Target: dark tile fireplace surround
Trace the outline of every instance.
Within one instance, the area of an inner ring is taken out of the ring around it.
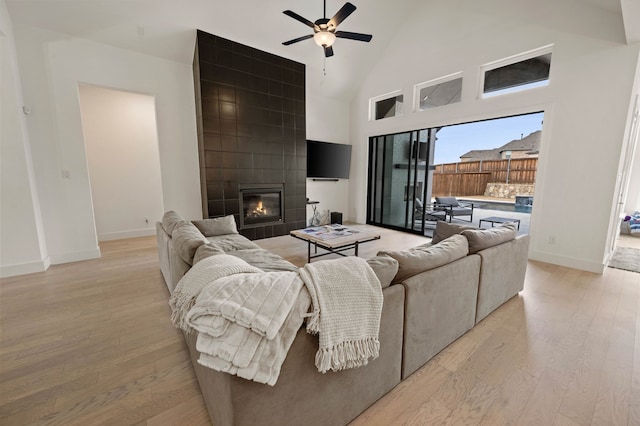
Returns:
[[[203,212],[203,218],[233,214],[241,234],[251,239],[285,235],[291,230],[304,228],[306,220],[306,140],[305,117],[305,65],[206,33],[198,30],[193,64]]]

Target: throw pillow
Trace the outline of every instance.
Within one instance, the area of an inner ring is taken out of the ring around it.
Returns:
[[[193,259],[193,265],[197,264],[201,260],[214,255],[224,254],[224,251],[210,242],[208,242],[199,246],[196,250]]]
[[[207,237],[230,234],[238,234],[235,219],[233,215],[229,215],[222,217],[209,219],[197,220],[191,222],[201,231],[203,235]]]
[[[383,289],[390,286],[390,285],[398,271],[399,264],[397,260],[391,257],[387,256],[377,256],[367,260],[367,262],[372,269],[379,280]]]
[[[432,240],[433,245],[434,244],[438,243],[447,238],[453,235],[459,234],[465,230],[470,230],[479,229],[472,226],[455,224],[450,223],[442,221],[437,221],[436,226]]]
[[[473,254],[490,247],[515,239],[517,232],[516,225],[513,223],[505,223],[500,226],[486,229],[482,229],[466,230],[462,231],[461,235],[467,238],[469,245],[469,253]]]
[[[182,221],[176,225],[172,233],[172,240],[177,253],[187,264],[192,265],[193,263],[195,252],[202,245],[208,243],[208,241],[196,227],[191,223],[187,221]]]
[[[428,247],[422,246],[403,251],[384,251],[378,252],[378,256],[388,256],[397,260],[399,264],[398,271],[392,282],[397,283],[405,279],[425,271],[439,267],[468,255],[468,243],[466,238],[460,235],[454,235],[441,242]]]
[[[178,223],[182,222],[182,218],[174,211],[165,212],[161,221],[162,228],[164,229],[167,234],[172,235],[172,233]]]

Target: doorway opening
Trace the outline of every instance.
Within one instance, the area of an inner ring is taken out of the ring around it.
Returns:
[[[155,104],[155,98],[150,95],[129,92],[91,85],[81,84],[79,90],[81,117],[97,237],[99,241],[154,235],[155,221],[163,215],[163,203]]]
[[[543,112],[527,114],[371,137],[369,141],[369,164],[367,214],[367,223],[388,228],[431,236],[439,220],[453,221],[464,220],[478,226],[483,218],[496,217],[520,220],[520,233],[528,233],[530,218],[535,196],[534,190],[543,119]],[[441,201],[441,197],[454,198],[461,206],[473,208],[473,214],[462,217]]]

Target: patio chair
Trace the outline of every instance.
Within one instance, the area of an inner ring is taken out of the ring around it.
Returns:
[[[449,223],[453,217],[462,216],[470,216],[469,222],[472,222],[473,218],[473,211],[474,207],[473,203],[463,202],[458,201],[455,197],[436,197],[435,208],[437,209],[445,211],[447,216],[449,217]]]
[[[434,205],[429,203],[425,206],[421,200],[415,197],[414,208],[415,206],[415,214],[414,216],[415,220],[422,220],[423,212],[425,221],[446,221],[446,211],[439,209],[437,209]]]

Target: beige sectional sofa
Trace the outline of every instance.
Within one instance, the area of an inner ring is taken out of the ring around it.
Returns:
[[[196,333],[185,335],[195,370],[213,425],[283,425],[294,424],[317,425],[337,425],[346,424],[506,301],[523,289],[529,236],[515,236],[515,228],[499,227],[486,230],[473,230],[442,223],[437,231],[433,241],[443,240],[435,244],[427,244],[403,251],[379,253],[383,258],[395,258],[398,262],[391,271],[373,269],[381,280],[384,301],[379,333],[380,355],[366,366],[337,372],[319,373],[313,361],[318,347],[318,338],[307,333],[304,327],[299,330],[284,362],[277,383],[273,387],[207,368],[197,363],[199,354],[195,347]],[[157,225],[158,249],[162,273],[170,293],[195,261],[204,256],[224,253],[234,255],[263,270],[295,270],[295,266],[236,233],[234,223],[221,224],[214,221],[194,221],[194,227],[169,211]]]

